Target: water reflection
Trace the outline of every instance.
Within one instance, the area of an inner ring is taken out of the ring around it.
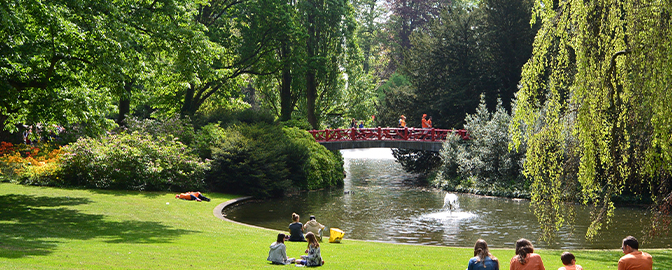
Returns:
[[[242,222],[285,231],[291,221],[291,215],[294,211],[302,216],[301,221],[305,223],[309,215],[315,215],[318,221],[328,227],[339,228],[346,232],[345,238],[404,243],[413,243],[430,245],[471,246],[479,238],[486,239],[491,247],[512,247],[516,240],[523,237],[533,240],[536,247],[549,248],[618,248],[623,237],[631,234],[641,240],[644,234],[641,230],[646,224],[643,208],[618,208],[610,228],[592,241],[584,240],[584,235],[590,220],[588,208],[576,206],[577,215],[574,233],[563,229],[553,243],[544,243],[534,240],[539,237],[539,227],[534,214],[529,207],[529,201],[448,193],[432,189],[415,187],[407,183],[413,176],[405,173],[392,157],[390,149],[358,149],[342,151],[345,161],[346,177],[344,187],[304,193],[284,199],[245,203],[226,211],[227,217]],[[642,244],[642,248],[670,247],[672,237],[658,237],[657,239]],[[452,210],[445,207],[446,199],[457,199],[458,206]]]

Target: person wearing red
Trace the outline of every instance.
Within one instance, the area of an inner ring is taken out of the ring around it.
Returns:
[[[541,257],[538,254],[534,253],[534,249],[532,244],[528,239],[520,238],[516,243],[516,256],[513,257],[510,262],[510,270],[545,270]]]
[[[632,236],[629,236],[623,239],[621,249],[625,255],[620,258],[618,262],[618,270],[652,270],[653,260],[651,255],[645,252],[638,251],[639,246],[638,242],[636,238]]]

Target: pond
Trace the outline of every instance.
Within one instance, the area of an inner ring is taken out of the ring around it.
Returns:
[[[563,228],[552,242],[539,242],[540,228],[528,200],[487,197],[467,194],[451,193],[430,188],[418,187],[412,184],[414,176],[405,172],[392,156],[389,148],[342,150],[347,176],[343,187],[307,192],[281,199],[243,203],[226,210],[226,218],[253,225],[287,231],[293,211],[301,215],[301,222],[305,223],[310,215],[315,215],[318,221],[326,226],[345,230],[345,238],[398,243],[470,247],[480,238],[485,239],[492,248],[512,248],[517,239],[524,238],[532,240],[535,246],[541,248],[563,248],[618,249],[624,236],[633,235],[640,240],[640,248],[671,248],[672,236],[664,236],[643,242],[645,233],[641,230],[647,225],[648,217],[644,208],[624,207],[617,208],[612,225],[591,241],[586,240],[584,236],[590,221],[589,208],[578,206],[574,232]],[[444,202],[452,197],[456,197],[457,205],[452,211]]]

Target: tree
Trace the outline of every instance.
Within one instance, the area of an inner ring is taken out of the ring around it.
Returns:
[[[424,33],[418,33],[412,37],[413,46],[406,55],[406,61],[402,69],[412,83],[417,100],[411,113],[417,118],[424,113],[433,116],[436,127],[448,128],[453,127],[458,128],[462,126],[465,115],[473,111],[477,106],[480,93],[485,91],[482,83],[484,72],[483,54],[484,50],[479,30],[480,26],[480,14],[478,10],[472,7],[455,5],[443,12],[440,19],[433,22],[429,30]]]
[[[421,0],[391,0],[387,2],[387,7],[391,14],[387,22],[386,32],[388,33],[390,50],[392,55],[390,65],[393,70],[404,61],[404,52],[412,47],[411,36],[413,32],[424,32],[429,29],[430,22],[434,19],[438,18],[442,11],[453,4],[451,0],[433,0],[429,1]]]
[[[672,5],[670,1],[647,2],[617,1],[587,2],[569,0],[542,4],[536,1],[534,18],[543,24],[535,39],[533,56],[524,67],[512,131],[516,146],[527,142],[528,148],[525,175],[532,180],[532,203],[538,209],[536,213],[548,236],[571,220],[563,209],[571,198],[567,198],[564,187],[576,184],[580,187],[578,194],[583,203],[596,206],[586,237],[594,237],[602,227],[607,226],[615,208],[613,197],[626,194],[654,200],[652,234],[660,233],[668,224],[672,194],[670,173],[672,169],[672,149],[670,145],[672,110],[668,103],[672,95],[668,88],[672,77],[672,44],[669,38],[672,34],[671,21]]]
[[[343,67],[342,58],[346,56],[346,51],[355,48],[353,37],[355,29],[352,7],[344,0],[305,0],[300,3],[305,19],[303,23],[307,33],[306,48],[306,71],[305,76],[306,106],[307,120],[315,129],[319,128],[318,121],[318,113],[317,100],[329,98],[329,93],[338,89],[338,83],[342,80],[339,68]]]
[[[479,9],[483,12],[482,23],[482,30],[484,49],[484,65],[487,71],[483,78],[485,87],[488,107],[494,110],[498,97],[502,100],[504,108],[511,110],[510,104],[518,87],[521,77],[521,71],[523,66],[531,56],[534,37],[538,28],[538,24],[530,25],[530,21],[532,14],[533,1],[527,0],[484,0],[479,2]]]

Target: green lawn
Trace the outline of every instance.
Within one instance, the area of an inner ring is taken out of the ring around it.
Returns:
[[[158,192],[132,192],[66,189],[24,186],[0,182],[0,269],[176,269],[180,268],[223,269],[292,268],[296,266],[271,266],[266,260],[269,245],[276,239],[277,231],[255,228],[220,220],[213,215],[213,209],[219,204],[237,196],[222,194],[206,194],[213,201],[200,203],[174,199],[174,193]],[[378,243],[351,240],[346,238],[341,244],[322,243],[322,253],[326,269],[465,269],[473,251],[469,248],[424,246]],[[620,250],[573,250],[578,262],[586,269],[616,269],[617,260],[622,255]],[[644,250],[654,255],[654,269],[672,269],[672,249]],[[544,260],[547,269],[554,270],[561,266],[559,257],[563,250],[538,250]],[[501,269],[508,269],[508,261],[515,253],[510,249],[491,250],[501,261]],[[288,243],[288,256],[295,257],[302,254],[306,247],[305,243]]]

